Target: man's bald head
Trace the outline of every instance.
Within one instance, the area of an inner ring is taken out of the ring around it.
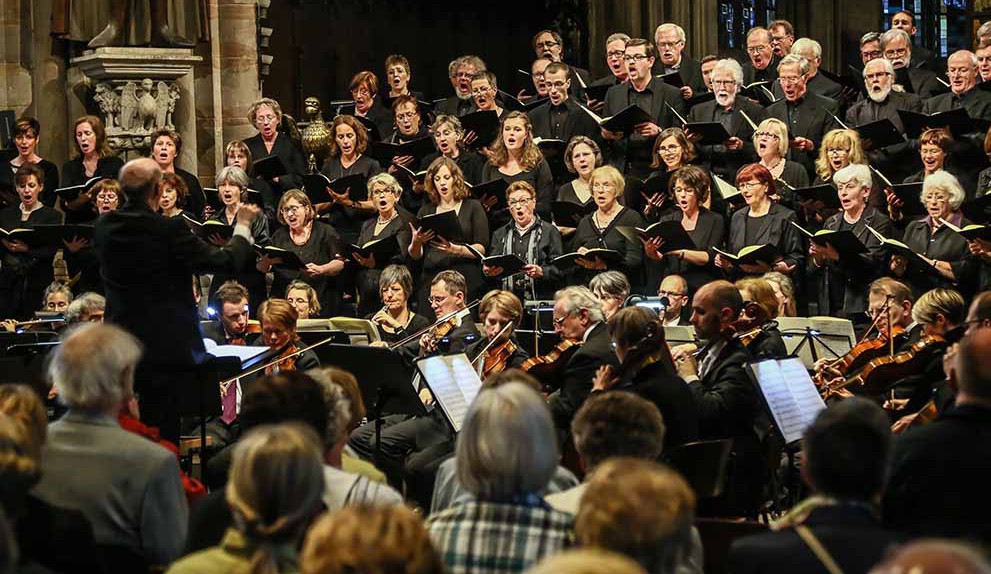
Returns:
[[[157,194],[162,178],[162,173],[157,163],[149,158],[139,158],[128,162],[122,167],[118,178],[123,192],[129,201],[145,201]]]
[[[960,394],[969,397],[991,400],[991,329],[975,329],[969,333],[961,340],[957,356],[956,371],[958,375],[958,383]]]
[[[927,574],[991,574],[991,567],[978,550],[960,542],[934,539],[922,539],[901,547],[889,558],[871,570],[871,574],[897,574],[917,572],[923,572]]]

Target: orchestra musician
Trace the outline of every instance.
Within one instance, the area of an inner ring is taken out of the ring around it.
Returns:
[[[205,195],[198,179],[194,174],[175,166],[176,159],[182,151],[182,140],[180,134],[173,130],[161,129],[151,134],[151,158],[156,162],[163,173],[172,173],[179,177],[185,184],[187,192],[184,203],[184,207],[194,214],[197,220],[210,216],[204,210],[207,206]]]
[[[283,267],[281,259],[263,256],[257,260],[257,268],[261,273],[275,272],[270,294],[278,297],[286,293],[286,288],[291,281],[299,279],[311,285],[319,295],[321,307],[327,316],[336,316],[340,305],[340,294],[337,277],[345,267],[341,250],[341,241],[336,231],[331,225],[315,219],[315,212],[309,199],[303,191],[295,189],[285,192],[279,202],[278,221],[282,225],[271,234],[271,245],[293,252],[305,266],[301,269],[296,270]]]
[[[144,345],[145,353],[135,378],[141,398],[142,417],[145,423],[160,428],[163,438],[176,441],[179,433],[178,393],[182,382],[195,378],[197,366],[205,357],[191,283],[193,272],[232,272],[253,256],[250,225],[259,212],[258,207],[243,205],[238,214],[233,237],[222,249],[204,242],[191,233],[182,221],[162,217],[156,213],[162,194],[162,172],[153,160],[145,158],[126,163],[120,174],[121,188],[127,200],[123,208],[106,214],[98,220],[94,232],[94,246],[105,282],[107,301],[107,320],[117,323],[135,335]],[[158,312],[154,321],[148,321],[147,309],[152,300]]]
[[[46,286],[40,298],[41,303],[40,307],[40,311],[47,313],[54,313],[64,315],[74,299],[71,287],[58,281],[54,281]],[[11,332],[17,332],[21,327],[16,319],[4,319],[0,321],[0,330]],[[29,327],[32,326],[31,321],[25,321]],[[52,324],[53,328],[58,324]]]
[[[393,264],[386,267],[379,276],[379,296],[384,305],[381,309],[367,318],[375,324],[380,336],[381,342],[371,344],[375,346],[388,346],[400,340],[410,334],[418,332],[430,326],[430,321],[422,315],[412,311],[409,306],[410,298],[413,294],[413,279],[407,267],[403,265]]]
[[[447,211],[455,211],[466,239],[465,243],[484,255],[489,241],[489,222],[481,203],[470,196],[460,169],[454,161],[440,156],[428,168],[425,181],[430,203],[423,205],[418,213],[417,218]],[[475,255],[470,252],[465,244],[455,244],[431,231],[416,227],[410,223],[412,234],[407,252],[413,261],[419,261],[421,272],[421,284],[417,310],[429,316],[429,281],[441,270],[453,270],[468,281],[466,297],[471,297],[481,290],[483,281],[481,267]]]
[[[217,319],[207,322],[200,322],[203,338],[209,339],[220,345],[236,345],[243,346],[248,344],[248,330],[250,315],[249,292],[246,287],[233,280],[228,280],[218,287],[215,292],[214,299],[219,306],[215,315]]]
[[[45,287],[53,281],[52,261],[55,254],[54,246],[33,246],[12,237],[0,240],[3,247],[2,260],[0,264],[0,318],[26,319],[32,316],[36,302],[40,300]],[[40,200],[45,188],[45,172],[35,164],[28,162],[20,166],[13,177],[20,202],[0,210],[0,226],[3,230],[28,229],[37,224],[58,224],[62,222],[62,215],[53,208],[44,205]]]
[[[756,277],[747,277],[734,282],[744,303],[750,303],[754,305],[746,305],[742,319],[749,322],[745,329],[751,331],[754,336],[743,338],[744,342],[751,356],[758,359],[782,359],[789,356],[781,333],[774,322],[778,315],[778,299],[770,282],[765,279]],[[747,312],[751,309],[754,311],[754,316]]]
[[[241,206],[246,203],[249,180],[248,174],[238,167],[226,166],[219,171],[215,179],[215,183],[223,208],[210,219],[232,227],[236,222],[237,213]],[[229,280],[234,280],[248,289],[251,308],[256,309],[266,297],[266,276],[256,268],[255,262],[250,261],[230,276],[219,273],[214,274],[208,298],[213,302],[217,287]],[[251,232],[255,245],[267,245],[270,237],[267,217],[255,218],[251,225]],[[221,246],[227,242],[222,237],[216,234],[208,239],[216,245]]]
[[[630,294],[631,286],[625,275],[617,271],[605,271],[594,276],[589,282],[588,287],[600,302],[605,320],[607,321],[619,310],[624,306]]]
[[[300,320],[301,320],[321,317],[321,309],[319,299],[317,294],[313,287],[303,281],[295,280],[287,286],[285,299],[293,305],[297,312]]]
[[[247,117],[249,124],[257,130],[257,134],[244,140],[254,162],[256,163],[270,156],[277,156],[289,172],[272,178],[263,178],[273,191],[272,200],[277,202],[285,190],[301,187],[302,183],[302,176],[306,171],[306,163],[302,153],[290,139],[288,135],[281,133],[280,128],[283,117],[282,109],[278,102],[270,98],[261,98],[250,105]],[[266,207],[274,208],[274,204]]]
[[[290,356],[305,348],[297,334],[297,326],[298,314],[293,306],[284,299],[271,298],[264,301],[258,309],[258,315],[261,328],[261,338],[256,341],[256,345],[264,344],[277,354],[275,358],[286,359],[279,362],[273,362],[263,370],[265,375],[286,371],[306,371],[320,366],[320,362],[313,350],[306,350],[294,357]]]
[[[106,132],[102,120],[95,116],[87,115],[76,119],[73,125],[73,141],[74,147],[73,158],[62,165],[60,184],[64,187],[81,185],[93,177],[98,177],[115,179],[124,162],[112,152],[106,140]],[[91,209],[91,203],[96,194],[91,189],[79,193],[73,198],[60,197],[59,201],[67,223],[82,223],[90,221],[95,217]]]
[[[683,310],[689,302],[693,293],[689,292],[689,285],[684,277],[672,273],[665,276],[658,286],[657,295],[660,299],[667,298],[667,305],[659,318],[663,327],[672,326],[687,326],[691,324],[683,316]]]
[[[45,186],[39,201],[47,207],[54,207],[56,200],[55,190],[59,187],[59,170],[55,164],[43,158],[37,153],[40,136],[41,125],[39,121],[32,117],[22,117],[15,121],[12,132],[13,142],[17,155],[8,161],[5,169],[0,170],[0,206],[16,205],[16,194],[12,193],[16,186],[15,175],[20,166],[31,163],[42,169]]]
[[[488,292],[481,300],[479,307],[479,317],[483,325],[482,337],[467,347],[465,352],[472,361],[482,380],[510,368],[519,368],[529,356],[525,349],[516,341],[515,329],[519,327],[523,314],[522,301],[511,292],[497,289]]]
[[[535,214],[537,195],[533,187],[525,181],[515,181],[507,188],[506,195],[512,221],[494,231],[491,242],[489,256],[515,254],[526,263],[521,272],[501,279],[502,288],[511,292],[521,300],[548,299],[561,283],[564,273],[552,263],[553,259],[561,255],[563,251],[561,234],[554,225]],[[483,273],[490,278],[498,278],[504,269],[483,264]]]
[[[368,196],[377,212],[377,217],[367,219],[363,224],[356,244],[362,246],[375,241],[390,241],[398,243],[395,254],[387,260],[376,260],[374,252],[366,258],[357,253],[352,254],[353,261],[360,267],[355,278],[358,297],[357,316],[362,317],[370,314],[381,307],[382,303],[379,297],[379,276],[382,269],[391,264],[401,264],[405,259],[410,241],[409,225],[412,219],[409,213],[397,205],[403,190],[397,180],[389,173],[378,173],[368,180]]]
[[[891,221],[876,208],[867,204],[872,182],[871,172],[866,165],[853,164],[835,173],[833,177],[841,203],[841,211],[830,217],[822,227],[827,230],[849,230],[868,248],[868,252],[841,257],[839,252],[831,246],[810,242],[809,253],[813,264],[821,270],[819,292],[819,314],[852,318],[855,324],[859,322],[858,315],[868,308],[864,297],[867,285],[883,273],[888,259],[886,251],[881,243],[868,228],[869,226],[885,237],[890,237],[892,230]]]
[[[632,392],[654,403],[661,413],[664,423],[664,450],[668,451],[682,444],[698,440],[699,425],[695,400],[692,392],[678,374],[665,338],[664,330],[656,313],[648,308],[635,306],[622,309],[608,319],[607,328],[614,347],[619,366],[603,365],[597,370],[592,389],[592,394],[613,390]]]

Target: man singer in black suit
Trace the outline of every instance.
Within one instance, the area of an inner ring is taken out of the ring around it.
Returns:
[[[100,263],[107,299],[106,320],[120,325],[138,338],[145,351],[135,377],[144,423],[158,427],[165,440],[177,441],[179,432],[178,400],[183,384],[195,379],[197,367],[206,359],[192,287],[193,274],[200,272],[233,273],[253,257],[251,223],[260,212],[257,206],[246,204],[237,212],[234,235],[224,247],[217,247],[198,239],[180,218],[165,218],[156,212],[162,192],[161,184],[162,172],[152,159],[142,158],[127,163],[121,170],[119,178],[126,202],[123,208],[99,219],[94,231],[94,248]]]

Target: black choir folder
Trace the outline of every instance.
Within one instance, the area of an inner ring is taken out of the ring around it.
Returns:
[[[515,254],[506,254],[481,258],[481,263],[492,268],[500,268],[501,272],[493,278],[502,279],[514,275],[522,271],[526,263],[525,261]]]
[[[988,223],[991,219],[991,193],[985,193],[985,194],[970,200],[964,201],[959,210],[971,221],[977,223]]]
[[[506,191],[509,185],[507,181],[500,177],[475,185],[465,182],[471,191],[472,196],[479,201],[485,203],[494,197],[496,201],[494,208],[499,209],[506,208],[508,205],[506,195]]]
[[[552,201],[551,208],[554,223],[562,227],[577,227],[579,221],[585,216],[595,211],[598,206],[591,200],[584,204],[581,204],[569,201]]]
[[[883,118],[878,120],[857,126],[854,128],[860,136],[865,150],[874,150],[905,142],[905,137],[889,118]]]
[[[500,122],[498,115],[495,110],[485,110],[473,112],[461,117],[460,121],[465,133],[470,132],[474,132],[477,137],[469,146],[477,148],[488,146],[499,136]]]
[[[829,230],[823,229],[812,233],[802,227],[796,223],[792,222],[792,224],[805,234],[811,242],[821,246],[831,246],[843,257],[860,254],[868,252],[868,248],[863,244],[851,230]]]
[[[584,253],[573,252],[561,255],[552,260],[553,265],[560,267],[575,266],[577,260],[581,259],[589,261],[599,258],[605,263],[607,267],[612,267],[623,261],[623,257],[618,251],[611,249],[597,248],[587,249]]]
[[[377,160],[383,165],[389,164],[397,157],[411,156],[417,160],[421,160],[428,155],[436,151],[434,143],[433,137],[429,136],[425,136],[401,143],[379,142],[372,142],[371,149],[369,155]]]
[[[270,156],[256,160],[252,163],[252,169],[255,176],[265,179],[273,179],[287,174],[288,170],[280,157],[276,155],[270,155]]]
[[[663,253],[685,249],[690,250],[697,250],[698,248],[683,227],[680,221],[661,221],[644,228],[628,226],[618,226],[616,230],[632,242],[638,242],[642,239],[647,241],[657,238],[661,238],[662,242],[660,251]]]
[[[439,355],[417,360],[416,367],[428,389],[432,394],[444,417],[455,433],[460,433],[469,407],[479,392],[482,384],[478,374],[464,353],[451,355]]]
[[[787,445],[800,440],[808,427],[826,407],[807,370],[798,357],[792,357],[776,361],[772,359],[748,364],[749,369],[757,383],[766,404]]]
[[[746,264],[755,264],[759,262],[763,262],[769,265],[772,264],[780,258],[780,250],[773,244],[764,244],[747,246],[742,249],[736,254],[730,253],[714,248],[715,252],[727,258],[733,263],[737,265]]]
[[[76,199],[82,191],[91,189],[94,185],[105,178],[98,176],[94,176],[83,183],[78,185],[63,187],[55,189],[55,193],[65,201],[72,201]]]
[[[938,270],[929,263],[923,256],[901,241],[885,237],[875,229],[868,225],[867,228],[882,244],[892,255],[897,255],[903,257],[907,260],[909,268],[924,274],[929,274],[937,277],[941,276]]]
[[[393,234],[386,237],[364,243],[363,245],[351,244],[348,247],[351,257],[357,254],[365,258],[374,255],[376,268],[384,268],[399,251],[399,245],[397,237]]]
[[[462,227],[457,214],[454,210],[451,210],[422,216],[414,225],[425,231],[434,231],[436,235],[450,242],[455,243],[465,242],[467,240],[465,231]]]
[[[183,217],[186,223],[195,234],[202,239],[207,240],[215,234],[220,236],[223,240],[228,241],[232,238],[234,231],[234,227],[217,220],[208,220],[202,223],[199,222],[185,214],[180,215]]]
[[[986,131],[991,122],[981,119],[971,118],[965,108],[961,107],[946,111],[928,114],[902,110],[897,111],[905,127],[905,134],[911,138],[917,138],[926,128],[948,128],[953,134],[957,136],[978,131]]]
[[[831,182],[826,184],[794,189],[793,193],[799,197],[800,201],[804,201],[821,202],[826,208],[839,209],[841,205],[838,196],[836,187]]]
[[[39,242],[51,246],[62,247],[64,242],[71,242],[77,239],[92,241],[94,226],[81,224],[39,224],[32,227]]]
[[[307,267],[294,252],[273,246],[260,246],[256,245],[255,248],[257,254],[280,260],[274,266],[292,270],[300,270]]]
[[[939,220],[951,230],[961,235],[969,241],[978,240],[991,241],[991,228],[986,225],[968,224],[961,227],[955,225],[941,217]]]
[[[363,201],[368,199],[367,184],[367,177],[363,174],[353,174],[332,180],[322,173],[304,175],[304,190],[310,200],[313,204],[330,202],[332,199],[326,189],[331,189],[334,193],[343,194],[347,193],[349,198],[354,201]]]
[[[604,129],[611,132],[629,134],[633,132],[635,127],[639,124],[656,121],[648,112],[635,105],[630,105],[613,115],[605,118],[599,116],[586,107],[581,105],[583,110],[587,113]]]

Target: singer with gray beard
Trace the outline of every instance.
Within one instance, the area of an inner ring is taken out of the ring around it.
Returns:
[[[900,110],[922,112],[922,99],[915,94],[905,92],[900,85],[895,84],[895,72],[891,62],[883,58],[877,58],[866,62],[863,73],[868,98],[862,99],[848,109],[846,115],[846,124],[852,128],[884,119],[890,120],[900,132],[904,133],[904,126],[898,112]],[[911,145],[908,141],[873,150],[868,141],[863,141],[869,159],[869,163],[892,181],[901,181],[912,173],[918,159]]]
[[[701,146],[700,160],[714,173],[725,179],[731,180],[735,179],[736,172],[743,166],[757,161],[757,154],[752,139],[754,129],[744,116],[744,114],[755,124],[759,124],[766,116],[765,110],[757,103],[745,97],[738,97],[743,81],[743,71],[739,63],[732,59],[725,59],[717,62],[710,75],[712,87],[715,96],[714,100],[698,104],[691,109],[687,117],[688,123],[701,122],[720,122],[731,137],[721,144]]]

